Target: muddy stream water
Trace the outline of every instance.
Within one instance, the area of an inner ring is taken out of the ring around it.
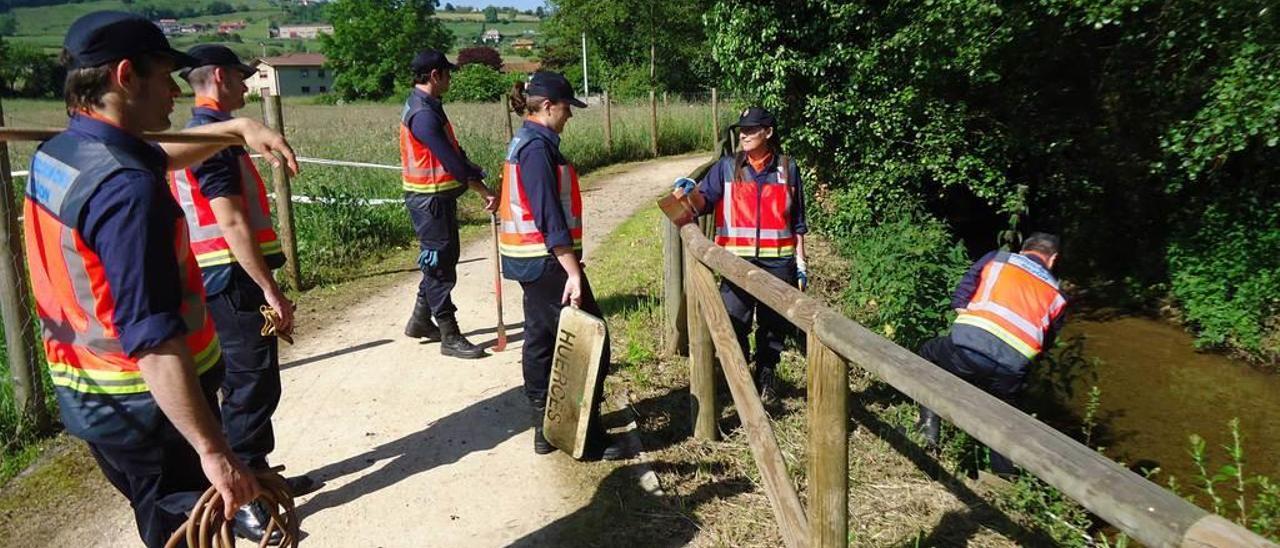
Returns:
[[[1280,375],[1263,372],[1218,354],[1196,352],[1190,335],[1175,326],[1140,317],[1123,317],[1097,321],[1080,319],[1069,321],[1063,336],[1084,336],[1084,356],[1098,359],[1097,378],[1078,379],[1070,406],[1076,413],[1083,413],[1091,384],[1101,388],[1100,420],[1108,455],[1131,465],[1143,461],[1160,466],[1162,473],[1152,479],[1164,485],[1169,474],[1176,475],[1179,485],[1193,484],[1196,471],[1190,453],[1189,435],[1198,433],[1205,441],[1214,469],[1230,461],[1222,446],[1232,443],[1228,423],[1233,418],[1239,418],[1246,458],[1244,469],[1247,477],[1259,473],[1280,479]]]

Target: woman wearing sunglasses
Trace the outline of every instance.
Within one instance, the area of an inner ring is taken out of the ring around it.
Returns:
[[[804,235],[807,231],[804,200],[798,168],[792,160],[782,152],[773,116],[763,108],[753,106],[742,113],[738,122],[730,127],[737,130],[739,149],[736,154],[721,158],[697,185],[705,201],[703,214],[715,210],[716,244],[790,284],[805,289],[807,282],[805,260]],[[753,319],[757,320],[754,361],[756,365],[754,376],[757,390],[767,404],[777,399],[776,369],[786,336],[794,330],[786,318],[759,302],[743,289],[724,279],[720,291],[741,347],[746,352]],[[674,185],[687,193],[693,190],[694,181],[683,177]]]

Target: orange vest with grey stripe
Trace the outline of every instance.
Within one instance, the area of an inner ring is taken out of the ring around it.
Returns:
[[[192,251],[200,268],[207,273],[213,269],[227,268],[237,262],[211,208],[210,200],[201,192],[198,179],[193,168],[169,173],[169,187],[184,212],[189,230]],[[263,180],[247,152],[241,150],[236,159],[238,172],[241,178],[242,194],[250,228],[269,267],[277,268],[284,263],[282,247],[272,223],[268,198]]]
[[[503,180],[499,203],[499,216],[501,223],[499,238],[500,253],[505,257],[518,258],[533,258],[550,255],[543,235],[536,226],[523,185],[518,157],[520,151],[534,139],[540,139],[535,132],[522,128],[515,135],[509,147],[504,165]],[[569,229],[575,251],[582,253],[582,201],[578,176],[574,167],[562,159],[556,159],[556,185],[566,223]]]
[[[1063,313],[1066,302],[1058,287],[1058,280],[1041,264],[1025,255],[1002,252],[982,268],[976,292],[964,310],[958,316],[952,328],[951,339],[957,345],[977,351],[1002,364],[1015,368],[1024,366],[1042,352],[1045,338],[1053,322]]]
[[[70,433],[87,440],[126,444],[149,436],[161,413],[141,375],[137,359],[124,353],[113,317],[115,298],[99,257],[82,239],[76,226],[87,200],[104,180],[121,170],[149,170],[124,152],[100,142],[87,142],[62,134],[42,145],[33,158],[24,201],[24,233],[37,314],[41,322],[45,354],[64,424]],[[222,356],[214,327],[206,311],[200,271],[191,252],[184,220],[176,221],[174,247],[183,289],[180,312],[189,333],[184,338],[199,374],[213,370]]]
[[[721,158],[721,169],[725,179],[722,199],[716,204],[716,244],[741,257],[762,258],[794,257],[797,240],[792,227],[792,189],[789,181],[791,162],[788,156],[779,156],[777,163],[777,169],[767,174],[764,183],[758,183],[747,175],[745,162],[741,169],[734,170],[735,157]]]
[[[417,139],[412,133],[409,124],[414,114],[428,108],[423,101],[411,94],[404,106],[399,131],[399,138],[402,166],[402,182],[404,191],[428,194],[434,194],[448,192],[462,188],[463,184],[450,174],[428,146]],[[445,129],[450,144],[456,151],[460,151],[451,123],[446,122]]]

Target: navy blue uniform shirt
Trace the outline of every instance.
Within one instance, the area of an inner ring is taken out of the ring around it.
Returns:
[[[221,197],[242,196],[243,192],[239,158],[244,152],[243,147],[232,146],[223,149],[203,162],[192,167],[192,171],[196,176],[200,191],[208,200]],[[209,272],[202,272],[207,295],[215,295],[225,290],[229,283],[233,269],[240,269],[239,263],[232,263],[230,268],[213,269]],[[228,113],[213,108],[197,107],[192,109],[192,117],[186,127],[190,128],[229,120],[233,117]]]
[[[112,320],[118,330],[123,350],[133,357],[170,339],[185,335],[187,330],[180,313],[182,286],[175,249],[176,223],[184,222],[182,210],[170,193],[165,179],[168,157],[159,147],[145,142],[108,123],[83,116],[73,116],[66,132],[80,141],[99,141],[128,150],[152,170],[146,171],[131,169],[121,170],[104,181],[86,202],[76,228],[87,245],[100,259],[115,302]]]
[[[998,251],[990,251],[971,266],[957,285],[952,297],[951,305],[953,310],[966,308],[978,289],[983,268],[997,256]],[[1052,348],[1057,334],[1065,323],[1066,314],[1062,313],[1051,324],[1046,333],[1043,347],[1046,351]],[[1048,265],[1038,257],[1034,255],[1025,255],[1029,258],[1044,267],[1048,271]]]
[[[516,159],[519,164],[522,188],[529,202],[530,212],[537,228],[542,234],[551,257],[525,258],[503,257],[503,271],[507,278],[518,281],[533,281],[539,277],[548,261],[555,261],[553,247],[573,247],[573,241],[561,203],[557,182],[557,166],[567,163],[559,151],[560,136],[553,130],[541,124],[526,120],[521,128],[534,132],[538,136],[521,149]]]
[[[415,139],[427,146],[444,167],[454,178],[463,183],[481,178],[480,171],[474,167],[461,147],[455,150],[452,143],[449,139],[446,127],[448,120],[440,100],[415,87],[411,92],[413,100],[422,100],[428,107],[413,114],[408,121],[410,131]],[[466,186],[453,192],[444,193],[443,196],[455,198],[466,192]],[[407,193],[408,198],[413,199],[419,198],[415,194],[425,197],[432,196],[441,197],[441,195],[429,195],[418,193]]]

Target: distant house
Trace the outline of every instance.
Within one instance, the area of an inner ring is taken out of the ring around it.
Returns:
[[[530,39],[525,38],[521,38],[514,41],[511,47],[516,50],[529,51],[534,49],[535,45],[534,41]]]
[[[492,43],[496,44],[501,42],[502,38],[501,34],[498,30],[494,29],[489,29],[483,33],[481,41],[484,43]]]
[[[530,61],[528,62],[504,62],[501,68],[500,72],[505,73],[524,73],[526,74],[538,71],[541,67],[541,62],[537,61]]]
[[[334,30],[333,26],[328,24],[299,24],[297,25],[283,25],[271,29],[269,33],[270,37],[275,38],[298,39],[314,39],[323,34],[333,34]]]
[[[264,90],[270,94],[285,96],[312,95],[326,93],[332,89],[333,73],[325,68],[326,59],[324,55],[315,53],[295,53],[280,56],[257,58],[250,64],[258,70],[256,75],[249,78],[246,82],[252,94],[264,95]]]
[[[224,34],[228,34],[245,29],[247,25],[245,21],[236,21],[234,22],[220,22],[218,26],[218,33]]]
[[[179,33],[181,26],[176,19],[161,19],[155,23],[161,29],[164,34],[169,35],[174,35]]]

